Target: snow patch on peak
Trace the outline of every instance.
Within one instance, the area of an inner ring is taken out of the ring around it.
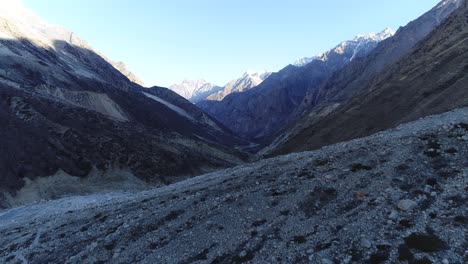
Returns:
[[[453,9],[459,8],[466,0],[446,0],[442,1],[435,7],[431,10],[437,20],[437,23],[441,23],[451,12],[452,14]]]
[[[269,76],[272,73],[266,70],[258,71],[247,70],[244,74],[241,79],[244,78],[249,78],[255,80],[256,80],[257,85],[259,84]]]
[[[388,38],[393,36],[395,33],[391,28],[387,28],[382,31],[378,33],[372,33],[361,35],[356,36],[353,40],[354,41],[369,40],[378,41],[382,41]]]
[[[256,72],[255,71],[247,70],[243,75],[243,76],[237,79],[233,80],[228,83],[219,91],[208,96],[207,100],[217,101],[221,101],[227,96],[233,93],[242,92],[246,91],[255,87],[259,85],[266,79],[271,75],[271,72],[265,70]]]
[[[182,83],[169,86],[169,90],[170,89],[185,98],[192,101],[195,100],[199,100],[199,97],[206,93],[211,94],[211,91],[216,92],[220,89],[217,85],[210,83],[204,80],[205,79],[193,80],[185,79]]]
[[[306,65],[312,62],[317,60],[326,61],[330,53],[343,54],[350,52],[353,52],[350,58],[350,62],[351,61],[364,52],[375,47],[378,43],[390,37],[394,36],[395,32],[390,28],[387,28],[382,31],[378,33],[371,33],[357,36],[351,40],[342,42],[333,49],[329,51],[319,55],[311,57],[305,57],[300,59],[293,63],[294,66],[301,67]]]
[[[252,87],[257,86],[260,84],[267,78],[271,75],[271,72],[270,72],[266,70],[261,70],[263,71],[255,72],[246,73],[248,75],[244,75],[241,79],[245,79],[245,77],[246,77],[251,80],[253,86],[249,87],[243,87],[248,89],[250,88],[254,88]],[[245,80],[244,81],[245,83]]]
[[[291,65],[293,65],[297,67],[301,67],[306,65],[315,60],[319,59],[321,55],[315,55],[317,56],[309,57],[304,57],[296,61]]]
[[[445,0],[441,2],[435,7],[435,9],[439,9],[446,6],[450,4],[455,4],[458,8],[464,0]]]

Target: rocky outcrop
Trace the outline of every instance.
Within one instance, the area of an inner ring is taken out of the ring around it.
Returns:
[[[468,167],[468,109],[464,108],[438,116],[434,116],[365,138],[326,147],[317,151],[292,154],[262,161],[206,175],[165,187],[135,194],[127,193],[113,193],[63,199],[0,212],[0,263],[26,262],[31,263],[79,262],[146,263],[378,263],[466,263],[466,216]]]

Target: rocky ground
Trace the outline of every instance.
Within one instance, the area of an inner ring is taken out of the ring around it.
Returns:
[[[427,118],[365,138],[329,146],[317,151],[286,155],[206,175],[161,188],[135,194],[127,193],[104,194],[84,197],[73,197],[0,212],[0,263],[261,263],[468,263],[467,201],[468,179],[468,107],[437,116]]]

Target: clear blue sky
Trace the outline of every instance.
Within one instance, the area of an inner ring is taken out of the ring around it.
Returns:
[[[149,86],[156,85],[167,86],[186,78],[195,79],[203,78],[218,85],[223,85],[230,80],[239,77],[246,69],[257,70],[265,69],[276,71],[302,57],[315,55],[333,47],[341,41],[353,38],[355,35],[380,31],[389,26],[395,30],[413,20],[437,4],[439,0],[286,0],[282,1],[261,0],[22,0],[26,5],[46,20],[52,23],[61,25],[75,32],[98,50],[113,60],[120,60],[125,62],[130,70],[138,76]]]

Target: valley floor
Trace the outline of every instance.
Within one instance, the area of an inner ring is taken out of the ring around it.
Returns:
[[[169,186],[135,194],[125,193],[104,194],[84,197],[71,197],[0,212],[0,263],[209,263],[380,263],[468,263],[467,195],[468,184],[468,107],[440,115],[426,118],[365,138],[337,144],[315,151],[287,155],[202,176]]]

